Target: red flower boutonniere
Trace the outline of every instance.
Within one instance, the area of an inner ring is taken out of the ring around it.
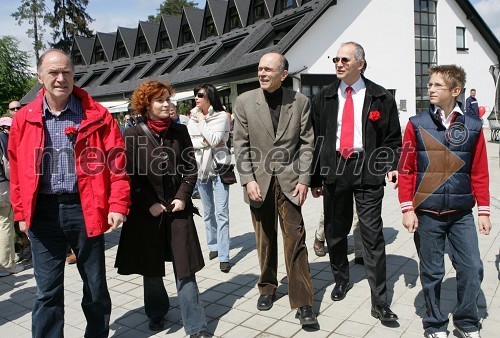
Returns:
[[[374,122],[380,119],[381,117],[381,115],[379,111],[371,111],[369,114],[368,118],[373,122]]]
[[[71,143],[72,143],[73,145],[76,140],[77,133],[78,131],[76,127],[74,126],[69,126],[64,129],[65,136],[66,134],[68,138]]]

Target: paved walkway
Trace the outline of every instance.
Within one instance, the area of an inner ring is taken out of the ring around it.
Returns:
[[[279,278],[278,299],[270,311],[261,312],[256,309],[258,291],[256,286],[259,270],[255,247],[255,240],[248,207],[243,203],[241,186],[233,185],[230,192],[231,262],[234,266],[228,275],[220,272],[218,262],[208,260],[204,228],[200,217],[195,217],[202,247],[206,255],[206,267],[196,275],[204,304],[210,331],[221,337],[422,337],[421,315],[425,312],[420,283],[418,279],[418,260],[412,236],[401,226],[401,216],[395,190],[387,186],[383,210],[384,230],[387,246],[387,273],[389,296],[393,309],[401,319],[388,327],[370,316],[370,292],[363,267],[353,264],[353,254],[349,255],[351,263],[351,280],[355,285],[342,302],[334,302],[329,298],[334,284],[327,257],[317,258],[312,249],[314,233],[321,211],[321,199],[314,199],[309,195],[303,210],[307,232],[310,265],[315,292],[314,310],[318,313],[319,328],[303,330],[294,317],[295,312],[289,308],[282,242],[279,243]],[[164,281],[171,298],[171,309],[167,316],[168,327],[156,335],[148,330],[148,320],[144,313],[143,303],[142,276],[119,276],[113,266],[120,232],[116,231],[106,235],[107,277],[113,305],[110,337],[143,337],[162,336],[181,337],[185,335],[182,327],[171,265],[167,264],[167,276]],[[480,235],[479,240],[485,271],[479,303],[483,327],[482,338],[497,337],[500,331],[499,252],[500,213],[499,154],[499,143],[488,143],[492,198],[493,228],[489,236]],[[30,337],[31,319],[31,308],[36,292],[32,269],[30,265],[26,270],[18,274],[0,279],[0,337]],[[80,307],[82,285],[75,265],[66,268],[65,288],[66,318],[65,337],[83,337],[86,323]],[[456,303],[455,289],[456,285],[455,273],[448,258],[446,264],[447,274],[443,283],[442,307],[446,313],[451,313]],[[450,323],[450,336],[458,336]],[[196,204],[201,207],[200,201],[196,200]],[[489,130],[486,134],[489,141]]]

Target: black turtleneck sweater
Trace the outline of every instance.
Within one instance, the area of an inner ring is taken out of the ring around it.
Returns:
[[[276,136],[276,134],[279,120],[282,101],[283,94],[283,90],[281,86],[280,88],[272,93],[270,93],[264,90],[264,95],[266,99],[267,104],[268,104],[272,121],[274,132]]]

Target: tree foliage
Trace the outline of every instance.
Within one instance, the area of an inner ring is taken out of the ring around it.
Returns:
[[[35,84],[34,75],[30,72],[29,57],[29,53],[27,52],[18,50],[19,40],[12,36],[2,36],[0,40],[0,106],[2,107],[1,111],[4,112],[3,108],[8,106],[8,103],[14,100],[20,100]]]
[[[161,15],[164,14],[178,16],[182,15],[182,11],[183,7],[194,7],[198,4],[192,1],[184,0],[164,0],[162,4],[160,4],[160,8],[157,9],[158,13],[156,15],[152,15],[148,16],[148,22],[154,22],[159,23],[161,19]]]
[[[88,24],[94,21],[85,11],[88,5],[89,0],[53,0],[54,4],[54,11],[46,16],[48,23],[53,30],[52,37],[54,42],[50,44],[52,48],[59,48],[69,53],[73,40],[74,36],[82,35],[88,37],[93,36],[93,31],[88,26]]]
[[[45,5],[45,0],[21,0],[21,3],[16,12],[12,13],[11,16],[14,17],[19,26],[26,21],[32,26],[27,31],[27,35],[34,40],[33,43],[36,60],[38,63],[40,51],[44,49],[45,45],[43,41],[43,36],[45,32],[44,23],[46,23],[45,17],[46,17],[48,11]]]

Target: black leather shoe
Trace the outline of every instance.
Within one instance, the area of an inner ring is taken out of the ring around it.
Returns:
[[[309,326],[316,325],[318,322],[314,313],[311,306],[303,306],[298,309],[295,318],[298,318],[302,326]]]
[[[209,259],[212,260],[218,257],[218,251],[211,251],[209,254]]]
[[[231,270],[231,266],[229,262],[221,262],[220,265],[220,270],[225,273],[227,273]]]
[[[210,338],[213,336],[205,331],[200,331],[202,332],[199,332],[193,335],[190,335],[190,338]]]
[[[164,318],[162,317],[151,317],[149,323],[149,329],[152,331],[161,331],[164,329],[165,325]]]
[[[271,309],[276,298],[277,297],[273,294],[274,295],[261,295],[258,300],[257,307],[257,309],[263,311]]]
[[[362,257],[355,257],[354,262],[355,264],[364,265],[364,258]]]
[[[348,282],[339,282],[338,284],[337,282],[331,294],[331,299],[334,301],[340,301],[344,299],[345,298],[348,291],[351,287],[350,283]]]
[[[391,310],[387,304],[383,304],[381,305],[372,305],[371,311],[371,315],[376,318],[383,322],[386,321],[396,321],[398,320],[398,316],[393,312]]]

